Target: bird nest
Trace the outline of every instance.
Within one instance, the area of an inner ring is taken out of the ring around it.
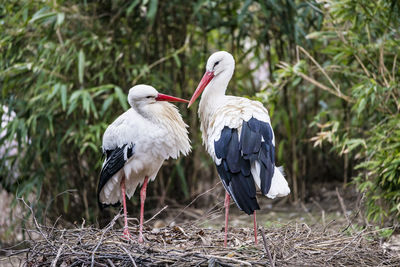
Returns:
[[[223,247],[224,230],[203,229],[191,224],[185,224],[152,229],[144,229],[145,242],[141,245],[137,241],[138,227],[130,227],[130,231],[133,236],[129,241],[122,236],[122,231],[115,221],[121,216],[117,215],[106,228],[102,229],[81,226],[74,229],[57,229],[53,227],[47,227],[36,224],[36,229],[30,230],[31,234],[36,232],[37,237],[27,241],[27,249],[8,251],[8,256],[23,258],[22,265],[27,266],[248,266],[320,266],[324,265],[359,266],[400,266],[400,256],[388,251],[384,251],[378,240],[377,230],[366,229],[356,232],[349,231],[339,232],[316,226],[311,227],[306,224],[291,223],[278,228],[258,229],[261,236],[259,244],[254,244],[253,230],[246,228],[236,228],[230,229],[227,248]]]

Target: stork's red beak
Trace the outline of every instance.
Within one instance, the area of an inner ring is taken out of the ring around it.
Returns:
[[[206,71],[201,80],[190,101],[188,105],[188,109],[190,107],[201,94],[206,87],[209,83],[214,77],[215,76],[213,72],[207,71]]]
[[[187,103],[190,101],[183,99],[179,98],[164,94],[158,93],[158,96],[154,99],[157,101],[161,101],[178,102],[182,102]]]

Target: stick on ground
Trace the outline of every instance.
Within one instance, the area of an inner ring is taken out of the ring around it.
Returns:
[[[268,257],[271,265],[271,267],[275,267],[275,265],[272,259],[271,253],[270,252],[268,248],[267,242],[265,234],[264,229],[265,228],[261,227],[261,232],[263,240],[263,244]]]

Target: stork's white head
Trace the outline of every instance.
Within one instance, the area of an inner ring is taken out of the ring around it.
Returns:
[[[207,62],[206,69],[207,72],[209,72],[213,73],[215,77],[222,73],[223,72],[228,72],[231,74],[233,74],[235,63],[233,56],[229,53],[225,51],[220,51],[213,53],[209,58]]]
[[[171,96],[159,93],[154,87],[147,85],[141,84],[133,87],[129,90],[128,99],[129,104],[134,108],[139,108],[139,109],[147,105],[154,104],[160,101],[179,102],[183,102],[187,103],[188,101],[186,100]]]
[[[190,107],[207,86],[212,80],[215,83],[220,82],[219,90],[225,90],[227,85],[233,74],[235,66],[235,62],[233,56],[229,53],[225,51],[219,51],[212,54],[208,59],[206,67],[206,71],[201,80],[190,101],[188,107]]]

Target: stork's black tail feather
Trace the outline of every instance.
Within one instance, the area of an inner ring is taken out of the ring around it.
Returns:
[[[105,204],[100,201],[100,193],[103,188],[108,181],[113,177],[113,175],[123,168],[126,162],[134,153],[134,149],[135,145],[133,144],[124,144],[123,146],[113,149],[105,150],[104,153],[106,156],[105,163],[104,163],[101,171],[99,180],[97,193],[98,203],[100,209],[104,209],[106,207],[111,206],[115,207],[120,205],[120,201],[114,204]]]

